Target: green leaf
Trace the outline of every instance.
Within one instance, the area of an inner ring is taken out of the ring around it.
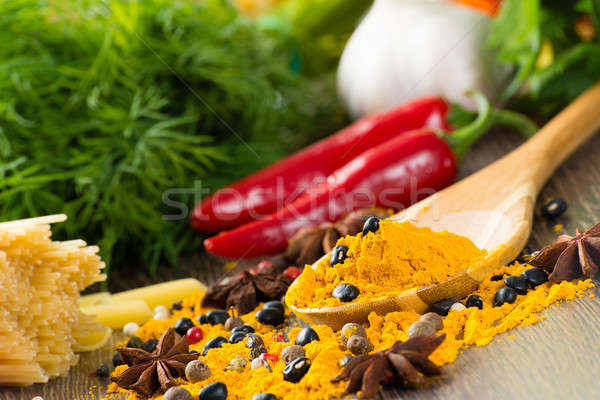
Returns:
[[[488,42],[491,47],[497,49],[499,60],[515,65],[518,71],[515,77],[503,94],[503,98],[507,99],[516,93],[533,69],[541,46],[540,11],[540,0],[504,0],[499,14],[493,23]]]
[[[600,79],[599,53],[600,49],[600,35],[596,34],[595,41],[587,43],[580,38],[575,30],[575,22],[585,13],[590,13],[596,32],[600,32],[599,16],[600,12],[600,0],[581,0],[573,2],[558,0],[505,0],[502,4],[500,14],[493,24],[489,44],[498,51],[500,60],[515,66],[517,70],[515,77],[504,93],[504,100],[511,100],[513,105],[522,111],[531,112],[547,118],[565,106],[583,91]],[[551,51],[549,65],[537,65],[541,43],[545,43]]]

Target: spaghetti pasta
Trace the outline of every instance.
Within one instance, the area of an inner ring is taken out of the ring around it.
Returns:
[[[65,221],[66,215],[56,215],[30,219],[0,223],[0,385],[24,385],[46,381],[50,378],[62,375],[79,360],[74,351],[77,345],[76,338],[99,329],[99,322],[79,311],[80,291],[91,284],[104,280],[105,276],[100,271],[104,265],[97,253],[99,248],[87,245],[81,240],[64,242],[52,241],[50,223]]]

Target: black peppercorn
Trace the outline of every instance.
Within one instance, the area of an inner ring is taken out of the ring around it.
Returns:
[[[232,332],[229,338],[229,342],[233,344],[237,343],[241,341],[246,337],[247,333],[246,333],[242,331],[237,331],[239,332]]]
[[[198,316],[197,315],[196,319],[202,326],[202,324],[206,324],[208,323],[206,314],[202,314]]]
[[[194,327],[194,323],[193,322],[190,318],[183,317],[176,321],[173,328],[179,335],[184,336],[190,328]]]
[[[525,270],[522,274],[523,278],[524,278],[532,289],[548,281],[548,276],[544,270],[540,268],[533,268]]]
[[[430,306],[429,312],[433,312],[442,316],[447,316],[452,306],[453,305],[458,302],[456,299],[445,299],[439,301],[435,303]]]
[[[274,308],[266,308],[258,311],[255,315],[256,319],[263,324],[268,325],[277,326],[283,323],[285,318],[284,314],[280,309]]]
[[[466,308],[475,307],[482,309],[483,307],[483,302],[480,296],[476,295],[473,295],[469,296],[465,304]]]
[[[372,216],[367,219],[363,225],[362,234],[365,235],[371,232],[375,233],[379,228],[379,218]]]
[[[284,306],[282,303],[282,302],[275,300],[267,302],[266,302],[263,307],[263,309],[273,308],[276,309],[280,310],[283,314],[285,310],[284,307]]]
[[[236,327],[232,329],[232,333],[242,332],[246,334],[250,333],[254,333],[255,331],[254,327],[250,326],[252,325],[245,324]]]
[[[156,349],[158,342],[158,340],[154,339],[149,339],[143,344],[141,348],[146,351],[150,353],[151,353]]]
[[[563,214],[567,210],[568,206],[565,200],[558,198],[554,198],[549,201],[543,205],[542,209],[542,213],[545,217],[550,218],[555,218]]]
[[[317,333],[312,328],[308,327],[306,327],[301,330],[296,338],[295,344],[298,345],[303,346],[311,342],[316,340],[316,341],[320,340],[320,339]]]
[[[128,341],[126,345],[126,347],[135,348],[142,348],[143,344],[144,344],[142,340],[139,337],[133,336]]]
[[[181,300],[178,301],[173,303],[171,306],[170,310],[173,311],[179,311],[183,309],[182,302]]]
[[[224,383],[220,382],[215,382],[208,385],[202,389],[199,393],[198,400],[226,400],[228,393],[227,387]]]
[[[504,303],[508,303],[513,304],[517,297],[516,291],[512,288],[508,287],[503,287],[498,290],[494,298],[494,305],[499,306],[503,305]]]
[[[209,350],[216,348],[221,348],[224,343],[228,343],[227,339],[221,336],[217,336],[208,341],[203,347],[202,356],[206,356]]]
[[[276,396],[270,393],[261,393],[254,395],[252,398],[252,400],[277,400]]]
[[[108,366],[105,364],[101,364],[97,370],[96,371],[96,376],[101,378],[105,378],[109,376],[110,372]]]
[[[336,246],[335,246],[331,253],[330,258],[330,264],[331,266],[335,265],[339,263],[343,264],[345,260],[347,257],[347,253],[349,249],[347,246],[343,245],[338,245]]]
[[[208,312],[206,315],[206,321],[211,325],[213,325],[224,324],[227,319],[229,318],[229,314],[224,310],[215,310]]]
[[[504,283],[509,287],[514,289],[518,294],[522,294],[522,295],[526,294],[529,287],[529,286],[526,280],[521,276],[510,276],[504,279]]]
[[[115,368],[120,365],[125,365],[125,363],[121,358],[119,353],[117,351],[115,354],[114,352],[112,359],[113,367],[115,367]]]
[[[310,360],[304,357],[300,357],[290,362],[284,369],[283,372],[284,376],[284,380],[295,383],[299,382],[304,376],[308,371],[310,367]]]
[[[339,299],[343,302],[349,302],[355,299],[360,293],[358,288],[352,284],[342,283],[334,288],[332,292],[332,296]]]

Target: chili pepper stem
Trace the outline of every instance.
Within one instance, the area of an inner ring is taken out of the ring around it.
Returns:
[[[474,98],[477,105],[477,116],[473,122],[450,133],[444,133],[443,137],[454,151],[458,160],[462,159],[470,147],[488,131],[491,127],[496,125],[507,126],[514,128],[528,138],[537,132],[538,126],[531,120],[527,117],[519,113],[512,111],[492,108],[486,97],[481,92],[475,91],[470,93]]]
[[[493,113],[491,105],[483,93],[479,92],[471,92],[477,105],[478,114],[475,120],[471,123],[449,134],[445,133],[442,137],[446,140],[449,146],[453,149],[456,156],[459,161],[463,158],[468,149],[482,136],[487,132],[492,125],[493,119]]]
[[[492,125],[508,126],[516,129],[527,138],[531,137],[539,130],[539,126],[529,118],[515,111],[499,109],[493,109],[492,116],[493,120]]]

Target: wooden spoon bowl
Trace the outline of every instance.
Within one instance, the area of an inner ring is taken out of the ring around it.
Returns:
[[[371,311],[382,315],[394,311],[415,311],[421,313],[427,310],[431,304],[443,299],[451,298],[462,299],[478,287],[479,283],[495,268],[508,263],[516,257],[525,245],[531,232],[535,200],[542,187],[558,166],[576,149],[600,128],[600,83],[581,95],[571,104],[524,144],[506,156],[485,168],[391,217],[395,221],[409,220],[417,226],[426,226],[435,231],[447,231],[468,237],[479,247],[489,252],[484,260],[470,266],[449,280],[427,287],[411,289],[397,296],[322,308],[302,308],[288,303],[289,307],[301,318],[315,324],[326,324],[337,330],[348,322],[364,322]],[[289,290],[295,290],[296,285],[292,284]]]

